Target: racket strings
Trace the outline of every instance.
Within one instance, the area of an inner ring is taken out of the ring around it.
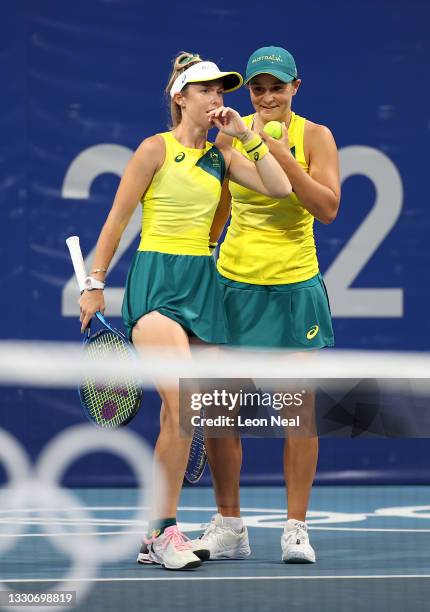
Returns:
[[[87,407],[90,416],[98,425],[115,428],[126,423],[133,417],[139,406],[141,397],[141,390],[136,380],[132,379],[119,383],[110,383],[102,385],[87,377],[80,389],[81,399]],[[132,360],[133,356],[127,343],[119,336],[107,330],[101,330],[90,338],[84,349],[87,356],[93,361],[102,361],[108,357],[116,359],[120,362]]]
[[[204,442],[204,435],[203,428],[195,428],[193,438],[191,444],[189,457],[185,476],[188,482],[195,483],[201,476],[205,467],[207,457]]]

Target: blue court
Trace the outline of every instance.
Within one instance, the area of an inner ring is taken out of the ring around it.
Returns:
[[[287,565],[281,562],[280,538],[285,515],[284,490],[280,487],[261,488],[247,487],[242,490],[243,515],[249,531],[252,554],[248,560],[207,562],[196,570],[185,572],[166,571],[157,566],[138,566],[133,557],[111,562],[107,556],[98,566],[96,574],[89,576],[84,572],[75,581],[89,590],[76,609],[89,612],[93,610],[162,611],[172,608],[176,610],[278,610],[282,609],[334,611],[347,610],[369,610],[370,605],[384,611],[399,612],[407,609],[426,610],[430,596],[430,487],[406,487],[317,487],[313,490],[308,521],[312,543],[317,553],[317,563],[313,565]],[[26,515],[28,523],[10,554],[3,555],[0,564],[3,588],[42,590],[52,587],[52,581],[61,581],[70,570],[70,559],[58,553],[48,540],[56,535],[42,536],[32,512]],[[91,523],[99,534],[104,532],[102,539],[113,537],[123,529],[136,533],[136,554],[143,526],[133,521],[135,493],[132,489],[87,489],[77,492],[90,511]],[[183,490],[178,521],[188,537],[196,537],[201,531],[201,523],[209,522],[214,511],[213,494],[210,488],[195,486]],[[12,517],[2,510],[2,523]]]

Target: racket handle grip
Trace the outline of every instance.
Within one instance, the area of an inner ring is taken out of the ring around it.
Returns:
[[[87,274],[80,246],[79,236],[70,236],[66,241],[69,250],[73,265],[76,278],[79,288],[81,293],[85,288],[85,281]]]

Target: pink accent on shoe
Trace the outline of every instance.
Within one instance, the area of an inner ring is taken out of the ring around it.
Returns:
[[[178,550],[189,550],[191,547],[191,543],[190,539],[186,537],[183,533],[181,533],[177,525],[174,525],[169,527],[164,530],[165,540],[163,544],[163,548],[166,548],[172,540],[174,547]]]

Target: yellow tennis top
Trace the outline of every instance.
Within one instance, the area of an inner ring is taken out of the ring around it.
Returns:
[[[212,144],[207,141],[204,150],[185,147],[175,139],[171,132],[160,133],[165,142],[165,159],[142,198],[142,226],[141,239],[138,251],[154,251],[182,255],[209,255],[209,235],[213,218],[220,198],[222,182],[225,174],[225,163],[222,153]]]
[[[220,251],[218,270],[224,277],[245,283],[266,285],[295,283],[306,280],[317,274],[319,270],[313,230],[314,217],[303,207],[295,193],[284,199],[274,199],[263,195],[230,181],[229,186],[232,197],[232,211],[230,225]],[[292,113],[288,134],[292,154],[303,169],[308,172],[304,151],[304,118]],[[232,146],[245,155],[242,143],[234,138]],[[243,118],[247,126],[253,126],[254,114]]]

